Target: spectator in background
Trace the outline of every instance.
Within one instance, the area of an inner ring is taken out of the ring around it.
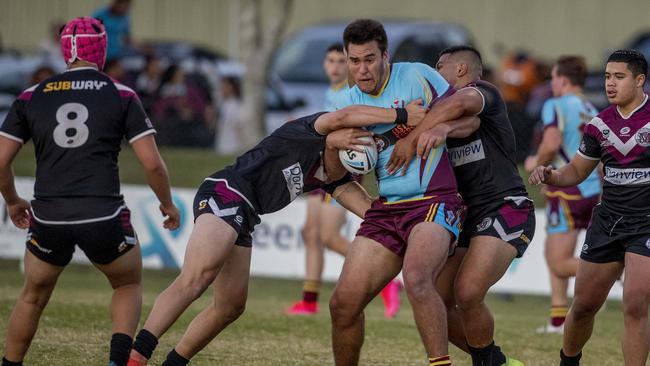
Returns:
[[[156,93],[160,85],[161,73],[160,60],[157,56],[150,54],[145,57],[145,65],[142,71],[138,76],[135,83],[135,87],[136,91],[140,97],[145,109],[149,114],[152,111]]]
[[[55,71],[52,67],[45,65],[38,68],[32,73],[29,85],[34,85],[39,84],[45,80],[55,75],[56,73]]]
[[[197,87],[188,82],[182,69],[176,65],[170,65],[162,75],[153,109],[159,135],[160,143],[175,146],[186,146],[203,147],[212,146],[213,138],[208,125],[214,117],[214,111],[209,101]]]
[[[113,79],[124,83],[124,78],[125,80],[126,73],[121,63],[120,59],[107,59],[104,69],[104,73]]]
[[[241,107],[241,95],[240,86],[238,80],[232,77],[225,77],[222,81],[222,100],[220,105],[215,142],[215,149],[217,153],[224,154],[234,154],[241,150],[243,146],[242,125],[239,115]]]
[[[130,18],[128,14],[130,9],[131,0],[113,0],[111,4],[105,7],[98,9],[92,16],[99,19],[103,22],[108,37],[107,54],[107,59],[111,59],[123,56],[124,49],[131,44],[130,29]]]

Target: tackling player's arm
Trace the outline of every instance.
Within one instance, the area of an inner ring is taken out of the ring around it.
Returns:
[[[14,176],[12,167],[12,163],[15,157],[22,146],[23,145],[18,142],[3,136],[0,136],[0,191],[6,203],[8,212],[12,221],[16,227],[23,229],[28,229],[30,219],[29,210],[30,204],[19,196],[15,187]]]
[[[422,106],[422,100],[418,99],[408,104],[405,109],[406,113],[406,120],[399,120],[405,116],[398,114],[397,109],[391,108],[384,108],[359,105],[351,105],[336,111],[325,113],[318,117],[314,125],[314,127],[318,133],[325,135],[339,129],[354,127],[360,128],[377,124],[391,124],[401,122],[410,125],[417,125],[425,115],[426,111]]]
[[[366,212],[371,206],[373,200],[359,183],[352,181],[339,186],[332,192],[332,197],[345,208],[359,217],[363,218]]]
[[[425,132],[444,122],[461,121],[461,117],[468,116],[476,116],[482,112],[485,104],[483,95],[475,88],[464,88],[457,91],[453,94],[436,102],[415,129],[406,137],[398,141],[395,146],[390,159],[387,165],[388,173],[393,174],[401,168],[406,171],[414,155],[415,155],[419,137]],[[464,131],[467,131],[468,127],[475,128],[466,135],[470,134],[480,127],[480,119],[479,122],[461,126]]]
[[[167,229],[174,230],[180,225],[180,212],[173,202],[171,192],[168,172],[165,163],[160,155],[153,135],[147,135],[131,142],[132,147],[136,155],[144,169],[149,185],[154,192],[160,202],[160,210],[163,215],[167,217],[162,225]]]
[[[539,166],[533,170],[529,178],[529,183],[531,184],[538,185],[542,183],[562,187],[568,187],[577,185],[586,179],[596,167],[600,161],[596,159],[586,158],[578,154],[571,160],[571,162],[556,170],[549,166]]]

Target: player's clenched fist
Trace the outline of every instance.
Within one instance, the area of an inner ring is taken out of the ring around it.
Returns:
[[[163,223],[163,228],[170,230],[174,230],[178,228],[180,224],[180,212],[178,208],[174,204],[167,206],[161,204],[159,207],[161,213],[165,219]]]
[[[542,183],[546,184],[550,184],[552,176],[552,170],[553,170],[551,166],[539,166],[534,169],[529,177],[529,183],[534,185],[538,185]]]

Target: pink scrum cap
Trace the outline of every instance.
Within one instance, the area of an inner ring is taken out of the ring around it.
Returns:
[[[105,63],[107,44],[107,37],[105,29],[102,23],[97,19],[90,17],[80,17],[72,20],[63,27],[60,40],[62,52],[65,62],[69,65],[78,59],[96,64],[101,71]]]

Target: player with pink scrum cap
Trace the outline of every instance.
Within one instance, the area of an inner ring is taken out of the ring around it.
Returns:
[[[61,51],[67,65],[67,70],[23,91],[14,103],[0,128],[0,189],[13,223],[21,229],[28,229],[25,256],[25,284],[9,319],[2,366],[20,366],[35,334],[42,311],[47,304],[58,277],[71,259],[76,246],[80,247],[91,262],[107,277],[114,291],[110,307],[112,321],[109,366],[122,366],[126,364],[141,311],[141,256],[137,237],[130,222],[130,212],[120,192],[117,160],[123,138],[128,140],[142,164],[150,185],[160,202],[161,213],[166,217],[163,226],[170,230],[179,226],[180,215],[172,200],[167,170],[158,152],[154,138],[155,132],[136,94],[129,88],[113,80],[101,71],[106,59],[107,34],[101,22],[93,17],[74,18],[61,31]],[[30,139],[34,141],[37,167],[33,201],[29,202],[19,197],[15,189],[11,163],[23,144]]]

